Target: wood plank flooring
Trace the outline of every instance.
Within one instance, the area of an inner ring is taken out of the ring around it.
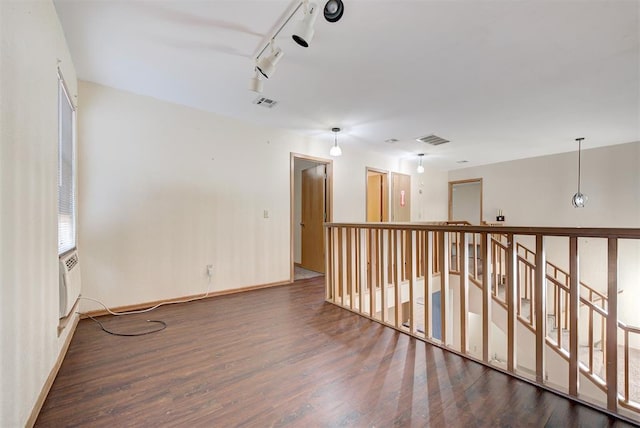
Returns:
[[[324,277],[300,281],[289,285],[163,307],[147,314],[119,317],[100,317],[107,327],[119,331],[141,331],[149,327],[145,320],[164,320],[168,326],[164,331],[142,337],[119,337],[106,334],[89,319],[80,322],[64,362],[36,423],[38,427],[86,426],[95,427],[234,427],[300,426],[305,427],[361,427],[422,426],[447,427],[628,426],[590,408],[574,404],[567,400],[410,337],[324,302]]]

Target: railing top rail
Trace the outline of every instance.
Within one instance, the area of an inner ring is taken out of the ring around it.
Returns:
[[[336,222],[332,223],[325,223],[325,227],[344,227],[378,229],[418,230],[477,233],[497,233],[523,235],[538,235],[572,237],[612,238],[633,239],[640,239],[640,228],[579,228],[557,227],[522,227],[449,225],[415,222],[393,222],[345,223]]]

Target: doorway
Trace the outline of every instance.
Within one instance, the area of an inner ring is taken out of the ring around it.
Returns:
[[[323,274],[325,270],[324,247],[324,222],[332,221],[332,160],[291,153],[290,161],[291,171],[290,181],[291,185],[291,262],[290,277],[291,281],[298,279],[311,277]]]
[[[474,225],[478,225],[482,223],[482,178],[474,179],[449,182],[449,213],[448,217],[449,221],[466,221]]]
[[[388,172],[366,167],[367,178],[366,201],[366,222],[389,222],[389,199],[388,197],[389,191]]]

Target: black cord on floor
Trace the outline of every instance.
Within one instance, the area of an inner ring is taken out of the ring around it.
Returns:
[[[151,323],[155,323],[160,324],[160,327],[146,332],[138,333],[119,333],[109,330],[99,321],[93,317],[87,314],[80,314],[86,316],[98,324],[103,331],[112,335],[119,336],[125,336],[130,337],[141,336],[158,332],[164,330],[167,326],[166,322],[159,320],[146,320],[146,322]]]

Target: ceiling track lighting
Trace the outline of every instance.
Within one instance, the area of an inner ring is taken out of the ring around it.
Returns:
[[[419,161],[416,171],[417,171],[417,173],[421,174],[425,172],[425,169],[423,165],[423,161],[424,153],[420,153],[419,155],[418,153]]]
[[[579,145],[578,158],[578,181],[577,192],[573,195],[572,200],[572,205],[576,208],[583,208],[587,200],[588,199],[586,195],[582,194],[580,189],[581,185],[581,144],[585,137],[575,138]]]
[[[281,48],[275,47],[275,39],[298,11],[302,7],[304,11],[303,19],[296,23],[292,36],[293,40],[299,45],[304,47],[308,47],[315,33],[314,27],[319,11],[318,5],[308,0],[302,0],[293,4],[291,10],[282,23],[270,36],[267,43],[266,42],[254,57],[256,74],[250,79],[249,86],[250,91],[261,93],[263,88],[263,82],[261,79],[269,79],[275,71],[276,66],[284,54]],[[336,22],[341,18],[344,10],[344,6],[341,0],[330,0],[325,4],[324,11],[325,19],[330,22]],[[267,56],[264,55],[268,48],[272,48]]]
[[[332,130],[334,134],[334,144],[331,148],[329,152],[330,156],[337,157],[342,155],[342,151],[340,147],[338,145],[337,139],[337,135],[341,130],[340,128],[336,127],[332,128]]]
[[[330,0],[325,4],[324,11],[324,15],[325,19],[329,22],[336,22],[341,19],[344,11],[344,6],[342,0]]]

